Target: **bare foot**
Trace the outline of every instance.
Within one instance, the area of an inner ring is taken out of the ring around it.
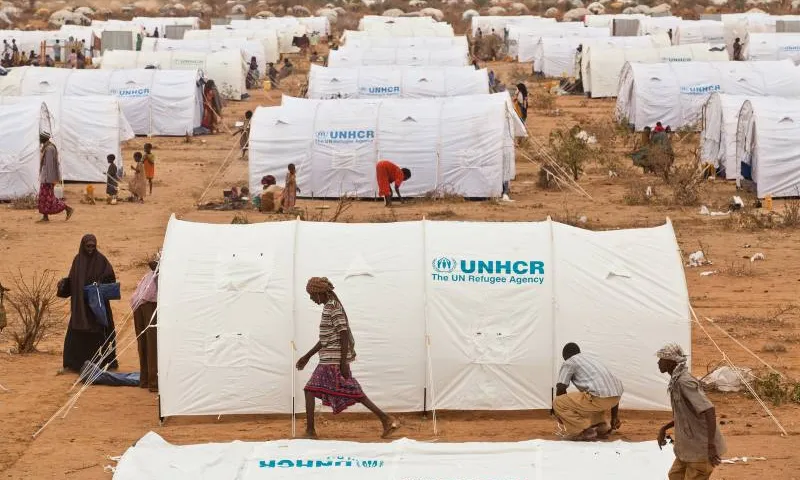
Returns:
[[[306,431],[306,432],[298,438],[302,439],[306,439],[317,440],[318,436],[316,432],[314,431]]]
[[[390,418],[383,424],[384,430],[380,438],[387,438],[393,433],[400,428],[400,424],[398,420],[393,418]]]
[[[589,428],[594,428],[599,436],[607,436],[612,430],[612,428],[606,423],[598,423]]]
[[[592,441],[597,439],[598,435],[596,429],[592,427],[589,427],[579,434],[567,437],[568,440],[577,441]]]
[[[66,210],[66,221],[68,221],[72,216],[74,212],[74,209],[71,207],[67,207]]]

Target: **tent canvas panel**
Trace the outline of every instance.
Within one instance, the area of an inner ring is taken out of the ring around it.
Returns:
[[[296,259],[294,280],[296,321],[294,338],[297,345],[297,358],[306,353],[318,340],[321,307],[311,301],[305,289],[307,280],[315,276],[326,276],[331,280],[347,314],[355,342],[356,360],[350,368],[368,396],[378,405],[390,405],[397,411],[422,411],[426,383],[425,322],[425,284],[423,280],[423,226],[421,222],[393,223],[389,228],[376,224],[348,224],[301,222],[297,227]],[[303,388],[318,362],[315,357],[303,371],[296,374],[295,393],[297,411],[303,410]],[[318,238],[328,238],[324,249],[319,248]],[[368,411],[363,406],[356,406],[353,411]]]
[[[39,164],[40,160],[39,143],[39,133],[50,129],[41,127],[48,124],[46,118],[48,114],[46,106],[42,102],[11,105],[0,105],[0,200],[9,200],[30,195],[37,195],[39,188]]]

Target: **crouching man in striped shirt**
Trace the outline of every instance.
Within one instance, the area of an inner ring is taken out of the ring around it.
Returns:
[[[577,344],[569,343],[564,346],[562,354],[565,361],[560,369],[556,387],[556,397],[553,403],[553,410],[560,423],[565,427],[568,440],[588,441],[606,437],[610,432],[619,428],[618,407],[623,390],[623,385],[607,368],[594,357],[581,353]],[[571,382],[579,391],[567,394],[567,389]],[[611,421],[609,426],[606,414],[610,409]]]

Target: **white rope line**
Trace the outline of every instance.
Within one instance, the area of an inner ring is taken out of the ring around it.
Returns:
[[[564,170],[558,163],[551,159],[547,159],[549,160],[547,164],[543,164],[533,159],[524,152],[520,152],[520,154],[532,163],[539,166],[554,178],[559,184],[570,188],[577,193],[585,196],[591,200],[593,199],[581,186],[574,181],[569,173]],[[558,174],[551,172],[547,167],[555,167],[559,171]],[[561,176],[567,179],[569,181],[565,181]]]
[[[703,317],[721,332],[723,333],[733,341],[744,350],[773,372],[779,375],[781,378],[786,379],[785,375],[774,368],[751,350],[740,342],[717,324],[714,320],[708,317]]]
[[[694,310],[690,304],[690,309],[695,322],[699,325],[703,332],[722,355],[724,361],[730,365],[732,369],[737,375],[742,382],[764,410],[770,417],[782,433],[782,436],[788,436],[788,434],[784,428],[765,403],[755,391],[748,381],[744,377],[728,356],[711,336],[705,328],[700,322]]]
[[[594,200],[572,177],[552,156],[548,154],[546,150],[541,143],[540,143],[533,137],[529,135],[529,141],[533,143],[535,147],[539,149],[541,154],[554,166],[559,169],[561,174],[563,175],[582,193],[590,199]],[[527,153],[526,155],[525,152],[519,152],[521,153],[527,157]]]
[[[429,385],[431,394],[431,405],[433,425],[433,431],[434,435],[438,435],[438,425],[436,409],[435,388],[434,390],[433,370],[430,349],[430,335],[426,335],[426,349],[428,364],[428,373],[430,381]]]
[[[197,205],[200,205],[205,196],[213,185],[215,184],[217,178],[220,174],[231,156],[231,155],[238,144],[238,140],[235,140],[231,148],[221,163],[216,173],[212,177],[209,183],[197,201]]]
[[[101,368],[98,364],[98,369],[99,371],[87,377],[84,385],[57,410],[33,435],[33,438],[36,438],[61,412],[67,409],[62,418],[65,418],[68,412],[77,401],[82,393],[103,373],[107,371],[108,365]],[[147,331],[148,328],[157,328],[151,324],[156,316],[158,309],[156,308],[148,324],[136,338],[120,350],[119,353],[126,351],[133,344],[137,341],[139,337]],[[81,381],[81,376],[79,372],[78,381]]]

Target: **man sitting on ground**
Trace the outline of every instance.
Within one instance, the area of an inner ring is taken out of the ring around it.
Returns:
[[[569,440],[588,441],[607,436],[612,431],[619,428],[618,409],[619,402],[624,389],[622,383],[601,363],[595,358],[581,353],[577,344],[569,343],[564,346],[562,354],[565,361],[560,368],[556,389],[556,397],[553,403],[554,413],[566,429]],[[566,393],[570,382],[574,384],[578,392]],[[606,422],[606,413],[611,410],[611,425]]]

